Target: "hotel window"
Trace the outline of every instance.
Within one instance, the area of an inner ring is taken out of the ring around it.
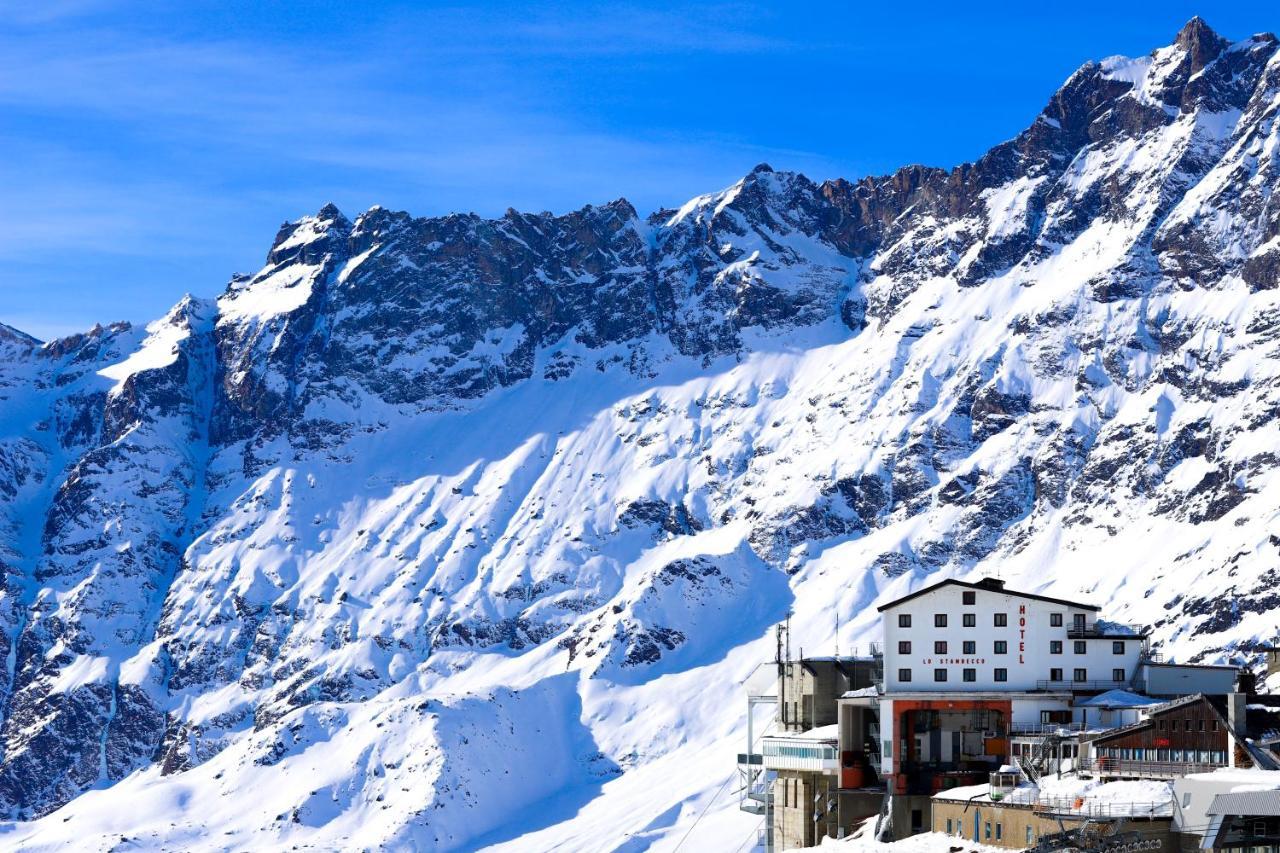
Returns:
[[[1073,643],[1074,654],[1086,654],[1087,650],[1086,642],[1082,640],[1078,640]]]
[[[962,600],[964,605],[972,605],[976,604],[976,591],[964,591],[962,594]]]
[[[911,641],[899,641],[898,646],[898,652],[901,654],[911,654]]]
[[[1158,722],[1158,729],[1162,731],[1165,729],[1165,720],[1161,719]]]
[[[992,824],[989,822],[985,822],[984,827],[985,838],[989,840],[992,836]]]
[[[946,821],[946,832],[949,836],[953,831],[953,821],[949,817]]]
[[[1007,648],[1008,646],[1007,641],[999,640],[994,642],[994,654],[1007,654]]]
[[[1198,730],[1202,733],[1205,729],[1205,725],[1203,719],[1198,721]]]
[[[976,669],[970,668],[963,669],[963,681],[968,682],[976,682]]]
[[[1218,720],[1212,720],[1212,731],[1217,732],[1219,729],[1219,725]]]
[[[1051,627],[1063,627],[1063,613],[1050,613],[1050,623]]]
[[[1082,682],[1087,681],[1087,672],[1085,668],[1074,668],[1073,679],[1076,682]]]
[[[1008,622],[1007,619],[1007,613],[994,613],[994,627],[1007,627]]]
[[[936,627],[947,627],[947,614],[943,613],[935,614],[934,621]]]
[[[1008,678],[1007,669],[1003,668],[996,668],[994,671],[994,681],[999,682],[1007,682]]]
[[[969,655],[976,654],[976,641],[963,641],[963,654]]]
[[[947,654],[948,650],[948,646],[946,641],[934,641],[934,650],[935,654]]]
[[[998,840],[1002,839],[1002,824],[997,823],[995,827],[996,831],[995,837],[997,841]]]
[[[1051,668],[1050,673],[1050,681],[1057,682],[1063,681],[1063,669],[1059,668]]]
[[[965,613],[962,618],[963,620],[963,627],[976,627],[976,614],[972,613]]]
[[[902,668],[898,670],[898,678],[900,682],[911,682],[912,678],[912,671],[908,668]]]
[[[947,670],[943,668],[935,668],[934,673],[934,678],[935,682],[947,682]]]
[[[1112,680],[1118,682],[1125,682],[1125,670],[1122,668],[1114,668],[1113,673]]]
[[[1052,640],[1050,643],[1050,654],[1063,654],[1063,642],[1059,640]]]
[[[1125,654],[1125,641],[1113,641],[1113,654],[1117,655],[1121,655]]]
[[[911,627],[911,614],[899,614],[898,619],[898,627],[903,628],[907,628]]]
[[[1032,826],[1028,825],[1025,828],[1025,845],[1029,847],[1033,846],[1033,830]]]
[[[1192,722],[1189,718],[1184,721],[1184,731],[1190,732],[1192,729]]]

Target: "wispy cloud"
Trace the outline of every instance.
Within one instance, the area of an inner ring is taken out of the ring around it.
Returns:
[[[91,286],[81,307],[121,316],[122,293],[152,293],[124,316],[144,320],[188,290],[211,295],[231,273],[258,264],[275,226],[333,199],[352,213],[376,203],[429,215],[464,209],[494,215],[506,208],[565,210],[627,194],[643,212],[730,183],[761,159],[829,174],[835,168],[813,153],[769,149],[718,130],[713,108],[703,128],[615,107],[631,124],[595,116],[595,100],[634,96],[626,90],[591,92],[591,75],[633,65],[661,67],[673,53],[724,56],[791,49],[759,22],[765,13],[739,5],[676,10],[640,4],[587,12],[533,4],[514,15],[486,8],[407,8],[343,33],[296,34],[176,26],[114,15],[100,2],[65,0],[56,6],[0,27],[0,245],[10,281],[0,288],[0,317],[22,315],[54,281],[61,287],[86,269],[104,270],[112,280]],[[184,261],[190,273],[173,282],[173,270]]]

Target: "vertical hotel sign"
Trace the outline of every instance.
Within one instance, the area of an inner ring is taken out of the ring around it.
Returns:
[[[1019,630],[1020,636],[1018,648],[1019,655],[1018,660],[1019,664],[1025,664],[1024,654],[1025,650],[1026,616],[1026,604],[1021,604],[1019,608]]]

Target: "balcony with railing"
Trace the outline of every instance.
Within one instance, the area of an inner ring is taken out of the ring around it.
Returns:
[[[1079,770],[1103,776],[1144,779],[1169,779],[1178,778],[1191,774],[1211,772],[1227,766],[1225,758],[1220,761],[1156,761],[1119,759],[1104,756],[1077,759],[1077,766]]]
[[[1096,691],[1101,692],[1131,686],[1128,679],[1120,680],[1114,679],[1092,680],[1043,679],[1036,682],[1036,690],[1047,691]]]
[[[1146,630],[1136,626],[1102,620],[1089,624],[1079,621],[1067,626],[1067,636],[1072,639],[1108,639],[1141,641],[1146,635]]]
[[[837,743],[833,740],[808,740],[796,737],[764,737],[762,741],[762,762],[764,767],[771,770],[800,770],[837,773],[839,766]]]
[[[1086,730],[1085,723],[1077,721],[1057,722],[1024,722],[1014,721],[1009,724],[1008,732],[1011,737],[1040,737],[1048,735],[1067,736]]]
[[[1037,799],[1033,807],[1034,812],[1043,816],[1101,819],[1171,817],[1173,813],[1173,800],[1135,802],[1091,799],[1084,797],[1066,798],[1042,797]]]

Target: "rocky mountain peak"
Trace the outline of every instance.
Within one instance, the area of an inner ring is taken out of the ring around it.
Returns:
[[[284,223],[279,230],[267,255],[267,264],[278,265],[294,260],[300,260],[304,263],[315,263],[324,253],[334,251],[351,233],[353,226],[347,217],[331,202],[324,205],[315,215]]]
[[[1198,15],[1188,21],[1177,34],[1174,44],[1188,52],[1191,60],[1191,72],[1195,73],[1201,70],[1220,55],[1230,45],[1229,41],[1219,35]]]
[[[7,343],[28,347],[35,347],[40,346],[42,342],[30,335],[17,329],[0,322],[0,341]]]

